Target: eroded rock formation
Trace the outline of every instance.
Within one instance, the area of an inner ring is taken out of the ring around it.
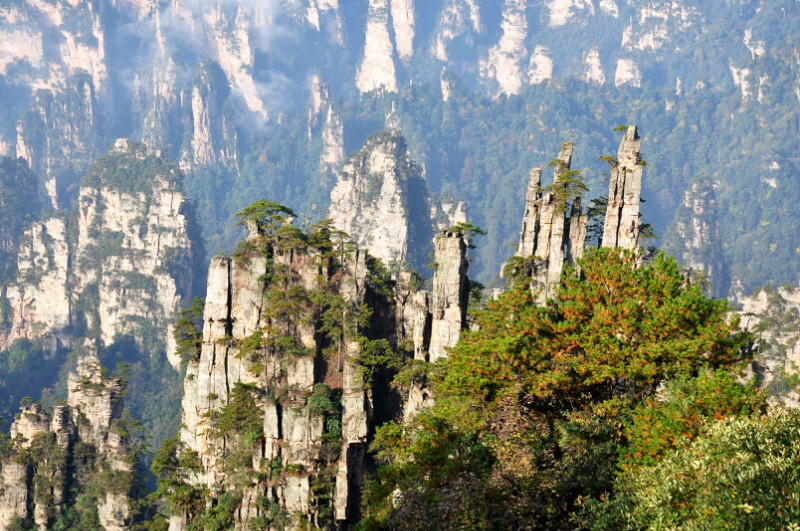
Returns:
[[[329,214],[337,227],[347,233],[362,247],[392,269],[409,266],[422,271],[433,249],[431,244],[436,231],[448,228],[467,219],[466,204],[452,200],[433,201],[421,168],[414,162],[404,137],[397,131],[382,131],[369,136],[361,151],[346,160],[331,194]]]
[[[5,295],[9,308],[9,326],[0,332],[0,347],[5,348],[15,339],[24,337],[30,339],[49,334],[52,352],[59,346],[70,346],[75,339],[91,332],[108,346],[118,334],[134,336],[139,342],[155,327],[170,356],[175,348],[168,328],[183,296],[191,290],[193,252],[190,240],[179,170],[159,154],[139,145],[120,139],[107,155],[98,161],[83,182],[73,218],[58,214],[32,224],[22,237],[17,258],[17,278],[6,287]]]
[[[233,258],[214,257],[209,269],[201,352],[188,366],[184,392],[181,439],[187,451],[197,452],[201,466],[194,483],[218,495],[233,488],[233,475],[250,477],[236,491],[243,501],[235,516],[238,528],[244,529],[258,517],[273,522],[302,517],[322,527],[357,518],[364,459],[372,409],[371,392],[359,360],[371,325],[358,316],[359,308],[370,298],[372,311],[380,312],[381,295],[375,293],[369,280],[375,275],[366,252],[332,247],[328,229],[318,228],[307,241],[253,231]],[[224,417],[243,400],[257,409],[251,435],[265,442],[253,445],[237,425],[225,430]],[[180,528],[192,519],[192,514],[172,521]]]
[[[469,282],[467,276],[468,265],[467,256],[467,242],[464,234],[456,231],[444,231],[435,238],[435,251],[436,269],[434,273],[431,301],[431,337],[428,352],[428,361],[434,361],[447,356],[447,350],[457,344],[461,332],[466,326],[466,322],[469,294]]]
[[[715,188],[718,183],[698,179],[685,191],[683,201],[677,213],[672,231],[667,235],[667,249],[683,264],[692,270],[694,274],[703,275],[710,282],[709,291],[716,295],[727,293],[730,286],[730,280],[721,258],[723,254],[719,229],[719,216]]]
[[[555,196],[554,192],[541,186],[541,169],[535,168],[531,170],[526,197],[526,206],[520,239],[515,256],[530,260],[531,279],[531,289],[537,303],[541,304],[552,295],[553,291],[559,280],[565,261],[571,264],[582,256],[586,235],[587,217],[582,214],[579,197],[574,200],[567,216],[568,209],[565,201]],[[558,183],[560,178],[570,171],[573,151],[572,142],[564,142],[561,147],[554,172],[554,187]]]
[[[619,147],[616,163],[612,168],[610,173],[608,201],[602,243],[602,247],[619,247],[625,249],[635,249],[638,245],[641,222],[640,208],[641,196],[643,165],[640,160],[641,143],[636,126],[632,125],[627,128]]]
[[[122,416],[123,384],[119,378],[107,376],[92,348],[82,347],[83,353],[76,370],[70,374],[67,403],[49,408],[34,403],[24,404],[11,427],[12,444],[9,455],[2,459],[0,506],[0,527],[7,530],[15,518],[32,521],[41,530],[48,529],[59,518],[62,506],[83,497],[88,504],[96,503],[99,525],[110,531],[129,529],[131,522],[131,495],[137,480],[134,468],[135,457],[129,441],[134,427]]]

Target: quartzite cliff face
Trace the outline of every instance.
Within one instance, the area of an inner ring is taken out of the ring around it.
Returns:
[[[531,288],[537,303],[541,304],[552,295],[561,275],[565,263],[572,264],[583,255],[586,233],[587,217],[582,214],[580,198],[576,198],[571,206],[568,219],[566,202],[541,186],[541,169],[533,168],[530,174],[520,240],[517,247],[516,256],[531,261],[528,265],[532,279]],[[564,142],[555,163],[554,178],[554,186],[570,171],[573,151],[572,142]]]
[[[636,126],[629,126],[620,144],[615,164],[611,168],[609,183],[608,205],[606,213],[602,243],[603,247],[619,247],[625,249],[637,248],[641,223],[640,207],[641,197],[643,165],[640,160],[641,143]]]
[[[466,207],[463,202],[436,202],[432,198],[421,168],[413,160],[404,136],[396,131],[383,131],[371,135],[358,153],[351,156],[344,164],[331,193],[331,203],[328,214],[338,228],[348,234],[372,255],[394,269],[410,266],[421,271],[433,249],[431,243],[435,232],[466,221]]]
[[[255,210],[244,212],[250,233],[231,257],[215,257],[210,264],[199,349],[190,354],[184,388],[180,455],[196,456],[196,466],[181,477],[213,506],[224,496],[233,496],[229,515],[238,530],[254,525],[299,527],[304,521],[323,528],[357,521],[368,445],[376,424],[392,418],[414,415],[432,400],[425,383],[413,383],[402,398],[390,389],[375,358],[392,351],[426,364],[444,358],[468,326],[467,313],[471,283],[467,277],[469,225],[458,225],[441,231],[433,240],[435,264],[431,292],[423,290],[418,276],[402,268],[391,275],[356,242],[363,239],[365,248],[394,258],[408,240],[407,212],[388,209],[402,200],[428,202],[427,193],[410,196],[397,169],[397,140],[386,134],[349,162],[351,169],[341,176],[333,197],[346,198],[350,207],[335,211],[339,217],[316,225],[306,235],[266,203],[254,203]],[[572,203],[569,217],[563,200],[541,186],[538,170],[533,172],[518,256],[535,261],[531,281],[540,302],[552,293],[565,262],[572,263],[582,255],[587,222],[577,198]],[[375,224],[361,221],[367,208],[373,217],[396,215],[403,233],[369,238]],[[176,507],[170,526],[175,531],[197,523],[202,516],[191,507]],[[569,172],[573,145],[563,144],[554,176],[557,182]],[[343,218],[357,224],[353,243],[337,230]],[[386,208],[375,208],[374,202],[384,200]]]
[[[190,484],[208,489],[213,498],[224,492],[234,493],[240,499],[234,514],[237,529],[259,522],[274,525],[298,525],[303,519],[325,528],[357,520],[368,440],[378,418],[389,419],[403,408],[385,381],[381,387],[371,385],[381,377],[371,358],[408,340],[416,346],[415,358],[431,361],[446,355],[446,349],[454,345],[466,323],[468,288],[465,234],[447,231],[436,238],[436,268],[433,293],[421,292],[404,272],[393,282],[365,251],[353,249],[326,225],[315,226],[307,236],[288,225],[271,229],[251,223],[251,233],[232,258],[218,257],[211,261],[203,319],[202,346],[195,360],[189,362],[184,391],[182,440],[184,452],[196,452],[200,465]],[[249,435],[226,426],[226,416],[243,403],[251,404],[254,416]],[[188,512],[173,516],[172,529],[182,529],[199,516]],[[244,482],[234,479],[244,474]]]
[[[332,250],[324,229],[304,242],[301,236],[294,244],[280,236],[255,232],[248,237],[234,258],[214,258],[209,269],[207,294],[203,319],[202,348],[196,360],[189,363],[184,391],[181,439],[186,448],[197,453],[202,467],[193,483],[217,495],[232,489],[232,466],[245,467],[235,472],[249,477],[236,492],[242,501],[235,515],[238,528],[244,529],[260,518],[275,523],[303,517],[322,527],[357,516],[367,438],[372,412],[372,396],[356,363],[362,347],[358,338],[369,331],[369,323],[357,319],[358,308],[376,296],[367,280],[374,276],[364,251]],[[234,428],[224,432],[214,422],[238,401],[250,401],[257,409],[256,444]],[[316,406],[315,396],[335,397],[338,407],[329,410]],[[173,519],[173,528],[181,528],[196,515],[184,514]],[[244,454],[244,464],[234,465],[238,452]]]
[[[171,334],[162,325],[172,321],[182,299],[191,290],[193,249],[188,235],[184,196],[180,188],[180,172],[159,154],[121,139],[107,155],[99,160],[83,181],[77,205],[70,217],[58,213],[34,223],[24,234],[19,245],[16,280],[9,282],[4,293],[9,309],[8,324],[0,336],[0,345],[4,348],[17,338],[50,337],[52,351],[61,346],[70,347],[77,338],[89,335],[108,345],[119,335],[133,335],[142,345],[145,337],[157,328],[156,336],[165,342],[168,356],[174,351]]]
[[[430,119],[401,108],[398,121],[416,145],[423,127],[439,124],[438,114],[447,117],[440,132],[432,131],[431,150],[443,148],[452,159],[431,180],[435,192],[440,178],[476,199],[471,158],[491,161],[474,176],[481,179],[509,162],[473,148],[462,151],[450,127],[456,123],[463,132],[480,126],[462,98],[477,102],[465,86],[496,99],[492,106],[501,113],[503,97],[519,95],[524,100],[540,89],[571,101],[562,83],[581,83],[597,102],[596,135],[608,117],[600,109],[614,107],[624,115],[632,108],[601,95],[607,91],[634,91],[686,126],[689,144],[710,134],[702,129],[694,136],[686,119],[712,89],[727,92],[716,116],[729,115],[727,133],[762,127],[759,116],[778,108],[791,110],[800,86],[795,55],[783,45],[792,34],[794,11],[760,0],[714,6],[689,1],[551,0],[535,4],[518,0],[371,1],[307,0],[198,2],[134,0],[21,0],[0,5],[0,76],[8,90],[0,106],[0,155],[21,157],[43,178],[49,207],[69,210],[77,199],[80,175],[120,135],[129,135],[150,145],[160,145],[200,182],[210,171],[225,176],[218,189],[201,185],[190,187],[211,220],[230,217],[241,201],[236,192],[266,169],[311,187],[311,200],[297,209],[324,208],[330,175],[339,171],[345,150],[357,146],[365,127],[378,127],[385,102],[408,103],[431,111]],[[679,164],[668,164],[676,175],[654,201],[658,229],[669,224],[693,173]],[[741,262],[748,244],[729,240],[713,261]],[[707,46],[697,68],[693,68],[696,36],[705,31],[714,37],[714,46]],[[514,231],[504,222],[490,231],[493,249],[499,249]],[[497,129],[511,138],[537,132],[534,122]],[[498,204],[475,201],[475,216],[486,226]],[[780,143],[768,139],[754,147],[756,157],[783,151]],[[285,182],[275,187],[287,195],[267,194],[280,201],[298,203],[294,189]],[[314,98],[321,83],[333,104],[320,112]],[[347,112],[362,93],[373,108],[365,113]],[[501,189],[513,186],[516,169],[494,178]],[[718,199],[726,207],[736,199],[722,187]],[[734,162],[720,168],[724,179],[738,170]],[[796,168],[790,157],[778,161],[790,175]],[[750,271],[735,274],[745,284],[758,267],[749,264]],[[234,241],[230,231],[221,237],[220,249]],[[309,103],[315,108],[309,124],[302,123]],[[550,104],[532,112],[543,120]],[[441,86],[441,100],[427,88]],[[309,137],[296,133],[308,126]],[[511,206],[506,194],[502,207]]]

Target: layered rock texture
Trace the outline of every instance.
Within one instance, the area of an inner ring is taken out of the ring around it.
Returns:
[[[565,263],[572,264],[583,255],[588,217],[582,214],[580,197],[574,198],[569,209],[566,199],[557,194],[556,188],[570,175],[573,147],[572,142],[564,142],[557,158],[552,162],[555,167],[553,185],[549,188],[541,186],[541,168],[531,169],[526,197],[526,204],[521,233],[515,256],[528,261],[525,267],[530,269],[532,292],[537,303],[542,304],[550,297],[559,281]]]
[[[37,404],[24,404],[11,428],[11,445],[2,460],[0,507],[0,528],[9,529],[13,521],[32,524],[41,529],[49,529],[58,521],[64,526],[63,506],[79,505],[83,508],[94,506],[98,526],[109,531],[129,529],[131,522],[131,497],[138,481],[134,467],[137,458],[131,440],[139,435],[128,418],[123,418],[123,385],[121,379],[107,376],[91,348],[85,347],[75,372],[70,374],[67,403],[48,408]]]
[[[483,84],[493,94],[517,94],[527,85],[545,82],[559,72],[601,84],[640,85],[642,61],[651,60],[667,43],[698,31],[710,15],[699,6],[659,1],[641,5],[627,2],[554,0],[535,7],[519,0],[504,0],[494,7],[477,0],[450,0],[437,4],[404,0],[372,0],[353,6],[334,0],[310,0],[270,2],[230,1],[208,7],[193,1],[158,2],[120,0],[101,7],[88,0],[29,0],[0,7],[0,35],[8,44],[0,54],[0,75],[9,75],[32,96],[25,112],[9,123],[13,131],[0,134],[0,155],[14,152],[45,177],[52,206],[66,206],[71,198],[68,188],[109,142],[111,117],[125,116],[139,139],[155,145],[173,144],[184,164],[194,167],[220,163],[238,166],[240,145],[236,129],[243,125],[259,125],[277,118],[289,90],[299,91],[309,77],[320,75],[340,93],[348,90],[397,92],[404,82],[445,68]],[[755,82],[752,69],[732,59],[724,80],[741,88],[744,97]],[[548,46],[544,43],[574,41],[573,31],[604,24],[617,30],[596,33],[582,47]],[[297,63],[293,53],[281,54],[301,35],[313,50],[331,50]],[[766,55],[764,39],[748,27],[742,41],[754,61]],[[134,64],[130,64],[130,49],[140,50]],[[695,79],[683,79],[694,87]]]
[[[346,249],[344,241],[335,244],[327,227],[315,227],[309,237],[286,227],[278,233],[257,229],[242,243],[233,258],[214,258],[209,269],[207,294],[203,319],[202,347],[188,366],[183,401],[183,426],[180,437],[187,451],[197,452],[201,466],[192,484],[207,488],[215,496],[234,488],[241,502],[235,512],[236,527],[244,529],[258,521],[279,525],[305,518],[317,526],[328,527],[357,517],[368,431],[373,407],[364,350],[372,327],[365,309],[378,313],[390,301],[373,287],[378,280],[366,252]],[[229,416],[242,407],[253,408],[251,424],[228,423]],[[198,515],[186,513],[173,520],[173,528],[182,528]]]
[[[421,168],[413,160],[403,135],[396,131],[381,131],[370,136],[360,150],[346,161],[331,192],[331,203],[328,214],[338,228],[348,234],[362,247],[392,269],[409,266],[421,271],[432,250],[431,243],[435,232],[467,220],[466,206],[463,202],[449,201],[433,201]]]
[[[641,200],[642,178],[644,163],[640,159],[641,142],[636,126],[629,126],[620,144],[617,157],[611,169],[609,183],[608,203],[602,240],[602,247],[619,247],[625,249],[632,249],[638,246],[639,234],[641,225],[640,204]]]
[[[800,289],[787,284],[779,287],[765,286],[753,295],[739,299],[742,308],[738,312],[741,327],[754,333],[756,340],[757,357],[752,366],[752,373],[769,395],[776,400],[787,402],[795,407],[800,407],[800,398],[791,379],[797,375],[800,364],[800,327],[797,320],[800,315]]]
[[[120,135],[164,148],[191,177],[190,193],[203,213],[204,240],[216,250],[231,248],[240,235],[226,223],[243,204],[242,195],[268,196],[313,217],[326,207],[332,179],[341,168],[345,153],[357,148],[369,131],[379,127],[391,103],[398,104],[394,124],[403,128],[434,192],[457,194],[472,201],[473,217],[490,230],[491,251],[480,252],[472,272],[487,282],[500,263],[492,259],[517,230],[513,224],[493,218],[511,207],[519,170],[516,148],[545,153],[539,132],[562,129],[579,114],[590,136],[607,134],[610,116],[633,116],[627,101],[644,101],[639,118],[654,124],[652,160],[675,158],[655,170],[652,224],[665,233],[694,174],[684,162],[695,158],[719,167],[719,180],[737,183],[716,193],[725,213],[744,187],[735,176],[755,171],[742,163],[792,151],[781,135],[756,135],[762,124],[791,122],[800,85],[795,48],[783,46],[797,24],[795,10],[757,0],[725,3],[719,7],[687,1],[551,0],[535,4],[519,0],[365,1],[313,0],[226,0],[222,2],[126,0],[17,0],[0,5],[0,74],[5,90],[0,112],[0,155],[22,157],[45,185],[45,206],[69,211],[78,199],[80,176]],[[722,256],[735,280],[751,287],[765,281],[757,263],[746,261],[749,240],[728,236]],[[720,123],[731,138],[751,130],[754,155],[736,161],[724,159],[725,142],[704,142],[714,136],[709,118],[734,115]],[[517,114],[517,97],[523,100],[531,120],[507,120],[507,110]],[[734,234],[741,219],[721,217],[722,236]],[[707,32],[712,37],[699,60],[696,35]],[[331,105],[318,106],[316,86],[325,85]],[[700,106],[712,89],[726,93],[708,108]],[[499,192],[494,200],[485,200],[481,186],[488,182]],[[796,174],[796,162],[789,156],[780,159],[787,174]],[[514,150],[482,148],[500,139]],[[669,118],[657,121],[652,111],[659,106]],[[481,113],[480,97],[487,96],[488,114]],[[680,124],[688,131],[665,139]],[[696,124],[689,119],[697,111],[705,118]],[[790,278],[795,269],[787,267],[780,276]],[[770,238],[780,238],[773,222]]]
[[[718,296],[728,292],[730,282],[728,273],[721,259],[722,247],[719,228],[720,224],[715,188],[719,184],[705,180],[698,180],[690,185],[685,193],[681,207],[677,213],[672,233],[668,234],[666,248],[681,262],[697,274],[704,276],[709,283],[709,291]]]
[[[231,258],[218,256],[211,261],[199,349],[190,353],[184,390],[181,438],[183,455],[197,455],[197,465],[188,484],[216,499],[225,491],[238,499],[232,515],[237,529],[255,525],[297,525],[304,520],[322,528],[354,522],[358,516],[368,440],[377,421],[391,418],[402,411],[402,404],[383,378],[381,364],[396,355],[400,345],[413,345],[415,359],[431,361],[447,355],[465,326],[468,299],[467,246],[463,232],[444,232],[436,238],[436,268],[433,293],[423,292],[412,273],[400,272],[392,279],[378,262],[364,250],[359,250],[328,222],[315,225],[307,235],[283,221],[257,215],[247,221],[251,232]],[[196,524],[201,516],[189,509],[178,510],[172,520],[173,530]]]
[[[78,203],[71,216],[57,214],[32,224],[21,239],[16,260],[17,277],[4,288],[4,299],[7,303],[6,325],[0,334],[0,345],[4,348],[17,338],[50,337],[53,352],[59,346],[70,346],[76,339],[87,335],[109,345],[120,336],[132,335],[141,346],[153,347],[153,340],[163,343],[170,357],[174,349],[173,341],[165,326],[172,321],[182,298],[191,289],[193,250],[189,239],[184,196],[180,189],[180,171],[159,154],[140,145],[120,139],[107,155],[99,159],[82,183]]]
[[[425,378],[390,387],[390,378],[401,365],[419,368],[447,357],[469,324],[467,314],[472,284],[468,277],[470,240],[477,230],[464,219],[433,237],[434,269],[431,292],[423,289],[423,278],[403,266],[390,273],[371,252],[393,261],[407,253],[410,225],[403,203],[414,199],[411,184],[417,179],[418,195],[428,211],[428,193],[420,176],[406,170],[413,167],[401,137],[387,133],[373,137],[359,154],[349,160],[333,192],[333,219],[322,221],[304,232],[294,226],[291,211],[271,201],[258,201],[238,214],[250,233],[231,256],[214,257],[209,268],[207,294],[202,317],[181,343],[187,364],[179,445],[174,448],[176,463],[191,463],[169,479],[189,489],[197,504],[186,504],[186,491],[174,487],[168,498],[173,512],[171,530],[200,526],[211,513],[228,519],[237,530],[258,527],[346,526],[357,521],[367,460],[365,455],[375,427],[386,420],[415,415],[433,400]],[[527,265],[537,304],[542,302],[554,291],[565,263],[572,264],[583,255],[587,222],[578,197],[568,195],[580,179],[571,168],[573,144],[564,143],[554,165],[554,184],[543,188],[540,169],[532,171],[517,258]],[[463,216],[463,209],[449,202],[444,210]],[[342,229],[355,232],[352,242]]]

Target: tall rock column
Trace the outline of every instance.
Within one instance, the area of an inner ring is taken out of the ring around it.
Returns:
[[[720,215],[715,190],[718,182],[700,178],[691,184],[684,193],[683,201],[678,209],[673,227],[665,239],[665,248],[682,263],[696,273],[703,274],[710,283],[709,289],[716,297],[726,294],[730,286],[729,274],[721,258],[723,253],[719,232],[720,224]]]
[[[632,125],[628,127],[619,147],[616,166],[612,168],[610,176],[608,200],[602,243],[603,247],[619,247],[625,249],[633,249],[638,247],[638,240],[641,223],[640,207],[643,167],[639,160],[641,143],[636,126]]]
[[[516,256],[526,257],[535,255],[539,225],[540,212],[542,205],[542,195],[540,189],[542,168],[533,168],[529,175],[529,180],[526,197],[526,208],[523,218],[522,229],[519,243],[517,247]]]
[[[386,294],[374,291],[375,273],[367,253],[330,239],[330,229],[324,225],[305,235],[287,223],[277,230],[249,222],[250,234],[231,257],[214,257],[209,268],[202,346],[188,365],[184,389],[181,439],[184,451],[196,451],[200,466],[186,481],[193,487],[208,490],[211,500],[224,492],[235,494],[241,501],[232,515],[236,529],[250,529],[258,519],[279,522],[303,517],[321,529],[358,521],[362,478],[372,415],[372,396],[361,356],[363,341],[375,333],[361,316],[366,303],[380,315],[394,310]],[[214,419],[225,419],[233,410],[253,412],[249,425],[214,423]],[[173,529],[183,529],[198,518],[197,513],[173,517]]]
[[[581,214],[580,199],[574,201],[568,219],[566,206],[562,203],[550,192],[541,187],[541,169],[535,168],[530,173],[520,241],[517,248],[516,256],[531,260],[531,288],[537,304],[543,304],[552,294],[554,287],[558,284],[565,261],[571,263],[582,255],[586,231],[587,218]],[[572,142],[564,142],[561,146],[554,173],[554,183],[558,181],[563,172],[570,171],[573,148]]]
[[[467,251],[467,245],[463,233],[455,231],[444,231],[434,239],[436,267],[433,282],[431,335],[429,351],[429,362],[448,356],[446,351],[458,342],[461,330],[465,328],[469,291]]]
[[[328,214],[337,228],[346,232],[363,248],[388,266],[394,263],[400,264],[409,261],[413,267],[420,268],[423,257],[428,255],[433,234],[429,191],[421,167],[414,162],[404,137],[398,132],[381,131],[372,135],[366,140],[362,149],[346,161],[331,192],[331,205]]]
[[[335,520],[343,522],[352,521],[358,512],[367,446],[367,440],[371,410],[371,394],[364,384],[363,377],[359,374],[358,367],[353,361],[360,354],[361,344],[357,339],[347,339],[344,346],[345,351],[342,390],[342,415],[341,419],[342,433],[342,446],[337,469],[334,493],[334,502]],[[347,258],[345,264],[349,279],[342,284],[341,294],[348,305],[355,306],[364,300],[365,285],[368,272],[366,252],[354,251]]]
[[[580,198],[576,198],[573,202],[570,213],[570,221],[568,231],[568,245],[566,250],[567,254],[566,256],[567,262],[572,265],[583,256],[585,248],[585,241],[587,230],[588,216],[582,214],[581,203]]]

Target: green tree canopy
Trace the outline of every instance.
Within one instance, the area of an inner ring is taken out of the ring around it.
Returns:
[[[273,234],[291,218],[297,217],[291,208],[270,200],[264,199],[260,199],[245,208],[235,215],[239,218],[238,225],[246,225],[250,222],[254,223],[257,229],[260,233]]]
[[[411,421],[379,427],[373,447],[382,466],[372,490],[368,521],[397,528],[444,517],[460,528],[485,529],[537,526],[543,528],[574,528],[581,499],[599,499],[611,490],[622,465],[635,452],[646,452],[659,459],[679,441],[700,432],[708,419],[757,410],[764,401],[749,400],[749,391],[730,374],[746,356],[750,335],[739,332],[736,320],[729,320],[727,302],[707,298],[699,288],[688,283],[673,260],[662,255],[643,267],[635,253],[601,248],[587,254],[576,269],[566,269],[555,295],[544,308],[533,305],[528,285],[520,282],[476,314],[477,328],[464,333],[443,367],[432,376],[435,405]],[[686,384],[674,394],[677,406],[648,415],[659,388],[672,379]],[[398,489],[404,494],[392,505],[388,494]],[[649,433],[641,427],[660,418]],[[470,507],[474,514],[453,507]]]

